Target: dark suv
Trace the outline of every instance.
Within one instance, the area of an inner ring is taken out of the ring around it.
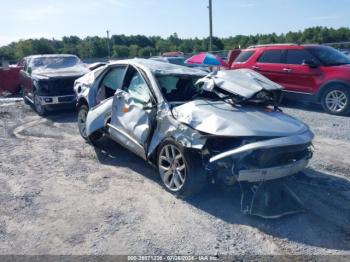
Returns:
[[[277,45],[268,45],[254,46],[241,50],[232,52],[236,57],[231,65],[231,69],[246,68],[254,69],[265,76],[283,86],[287,98],[301,99],[310,101],[320,103],[326,112],[339,115],[348,113],[350,109],[350,58],[342,53],[331,47],[319,45],[275,44]]]
[[[21,60],[20,65],[24,68],[21,71],[21,76],[20,84],[24,101],[27,103],[32,103],[36,111],[39,115],[46,115],[47,110],[64,107],[74,107],[76,103],[76,97],[73,89],[75,80],[90,71],[81,61],[79,58],[73,55],[68,55],[56,54],[54,55],[36,55],[27,57]]]

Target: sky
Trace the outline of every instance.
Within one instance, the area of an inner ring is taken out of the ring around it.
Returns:
[[[43,37],[59,39],[63,36],[76,35],[80,37],[93,36],[105,36],[107,28],[113,34],[123,34],[127,35],[138,34],[149,36],[157,35],[166,37],[176,32],[180,38],[206,37],[209,33],[208,24],[208,0],[57,0],[0,0],[0,46],[22,39]],[[313,26],[326,26],[336,28],[349,26],[350,18],[350,0],[345,0],[213,0],[213,27],[214,35],[220,37],[234,36],[238,34],[246,35],[260,33],[285,33],[289,31],[296,31]]]

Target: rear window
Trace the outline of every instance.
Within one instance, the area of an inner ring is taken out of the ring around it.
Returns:
[[[299,65],[303,64],[304,60],[309,61],[314,61],[316,62],[314,58],[311,54],[304,50],[288,50],[286,61],[286,64],[294,64]]]
[[[242,63],[247,61],[254,53],[254,51],[242,51],[237,57],[234,61],[236,63]]]
[[[284,51],[285,50],[266,50],[268,51],[264,51],[262,55],[259,58],[257,62],[264,63],[282,63],[282,58]]]

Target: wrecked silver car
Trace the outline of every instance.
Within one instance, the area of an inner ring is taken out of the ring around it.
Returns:
[[[272,180],[295,174],[304,169],[312,156],[311,145],[314,135],[305,124],[294,118],[283,113],[278,107],[282,87],[250,69],[217,72],[208,74],[200,70],[145,59],[133,59],[111,63],[77,80],[75,86],[78,99],[78,126],[82,137],[93,144],[105,134],[153,165],[157,167],[164,186],[169,191],[178,195],[185,196],[198,192],[207,181],[221,181],[229,186],[235,183],[253,183]]]

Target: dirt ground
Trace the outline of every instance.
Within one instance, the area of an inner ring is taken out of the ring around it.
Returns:
[[[306,212],[271,220],[240,214],[240,192],[238,186],[230,192],[211,184],[200,194],[188,200],[181,200],[166,192],[162,187],[156,171],[142,160],[108,139],[102,140],[97,149],[86,143],[79,135],[75,120],[75,112],[61,112],[50,114],[46,119],[38,116],[24,102],[2,99],[0,106],[0,254],[127,254],[131,255],[190,254],[213,255],[236,254],[260,255],[265,254],[350,254],[350,118],[327,115],[314,108],[289,107],[284,110],[308,123],[316,134],[314,158],[305,173],[290,179],[294,190],[303,201]]]

